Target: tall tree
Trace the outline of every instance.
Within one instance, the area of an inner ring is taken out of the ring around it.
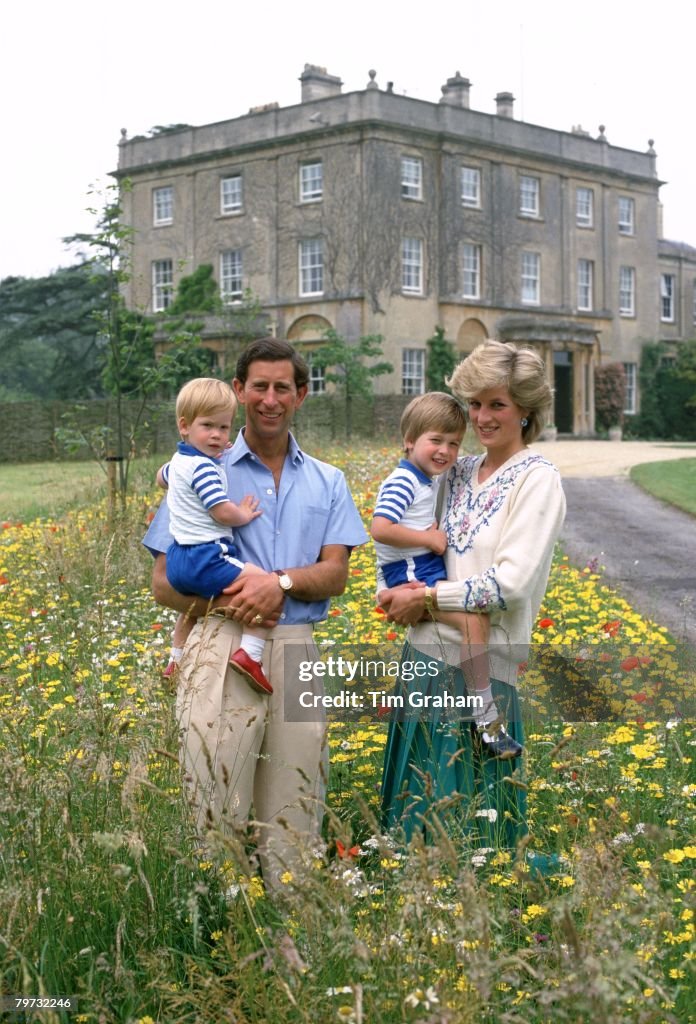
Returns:
[[[107,284],[105,276],[96,272],[91,263],[83,262],[41,278],[9,277],[0,282],[0,359],[3,367],[0,397],[6,401],[29,399],[79,399],[103,395],[102,373],[105,362],[105,349],[94,315],[104,302]]]

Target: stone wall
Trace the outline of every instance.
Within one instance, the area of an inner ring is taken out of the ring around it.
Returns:
[[[73,451],[59,442],[56,432],[68,425],[68,418],[77,416],[86,434],[106,428],[105,444],[115,451],[116,410],[114,401],[94,400],[78,404],[63,402],[32,402],[0,403],[0,420],[5,438],[22,439],[27,433],[27,424],[31,424],[31,446],[6,442],[0,449],[0,462],[22,463],[39,461],[88,459],[92,456],[86,446]],[[141,417],[139,402],[124,403],[125,419],[129,433],[132,425],[139,418],[135,434],[135,450],[139,455],[149,452],[167,454],[173,452],[179,439],[175,424],[173,401],[150,402]],[[293,429],[301,444],[340,443],[345,440],[345,402],[331,395],[309,397],[298,412]],[[359,399],[353,402],[353,434],[355,438],[378,439],[386,446],[399,446],[399,423],[401,412],[412,396],[388,395],[369,400]],[[243,420],[243,412],[239,411],[239,425]]]

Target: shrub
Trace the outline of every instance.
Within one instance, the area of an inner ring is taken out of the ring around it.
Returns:
[[[625,373],[621,363],[613,363],[597,367],[595,371],[595,399],[596,425],[603,430],[607,430],[611,427],[623,425],[624,417],[626,384]]]

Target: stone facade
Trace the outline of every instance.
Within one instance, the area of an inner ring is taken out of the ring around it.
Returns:
[[[301,103],[282,109],[273,103],[227,122],[120,140],[117,177],[132,182],[122,201],[125,221],[135,229],[132,277],[125,291],[129,305],[146,310],[165,307],[180,277],[209,262],[231,302],[239,300],[241,287],[257,295],[278,334],[310,348],[330,325],[349,339],[379,332],[395,372],[376,381],[383,393],[416,393],[424,387],[426,341],[440,324],[461,354],[489,335],[537,346],[544,354],[556,385],[556,423],[563,433],[590,434],[594,430],[593,370],[598,361],[621,361],[635,374],[642,342],[664,336],[678,340],[693,334],[695,249],[659,241],[659,184],[652,142],[644,153],[610,146],[602,127],[596,139],[579,129],[564,132],[516,121],[512,94],[498,93],[496,115],[470,110],[470,83],[457,72],[443,87],[439,104],[406,97],[378,87],[374,71],[364,90],[343,95],[339,78],[308,64],[301,77]],[[675,320],[661,319],[663,275],[674,275]]]

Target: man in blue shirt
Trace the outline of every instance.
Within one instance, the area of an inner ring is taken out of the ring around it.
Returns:
[[[287,693],[297,686],[300,662],[319,660],[312,638],[313,623],[325,619],[330,597],[341,594],[346,586],[350,549],[368,539],[341,471],[302,453],[289,429],[292,417],[307,395],[308,369],[304,360],[289,343],[268,337],[251,343],[240,357],[232,386],[245,411],[245,426],[223,458],[230,500],[238,502],[248,493],[259,499],[262,515],[236,533],[242,559],[265,569],[265,573],[237,579],[212,606],[226,609],[226,618],[207,616],[208,602],[178,594],[167,582],[165,553],[170,542],[166,505],[160,509],[142,543],[154,554],[153,593],[160,604],[201,616],[191,636],[179,678],[177,710],[187,782],[200,830],[211,828],[230,834],[246,829],[252,804],[258,828],[258,851],[266,884],[274,888],[284,870],[291,869],[319,829],[329,764],[324,721],[286,721]],[[240,676],[227,670],[229,653],[239,642],[242,624],[272,624],[263,664],[275,692],[269,697],[251,690]],[[321,679],[301,686],[321,693]]]

